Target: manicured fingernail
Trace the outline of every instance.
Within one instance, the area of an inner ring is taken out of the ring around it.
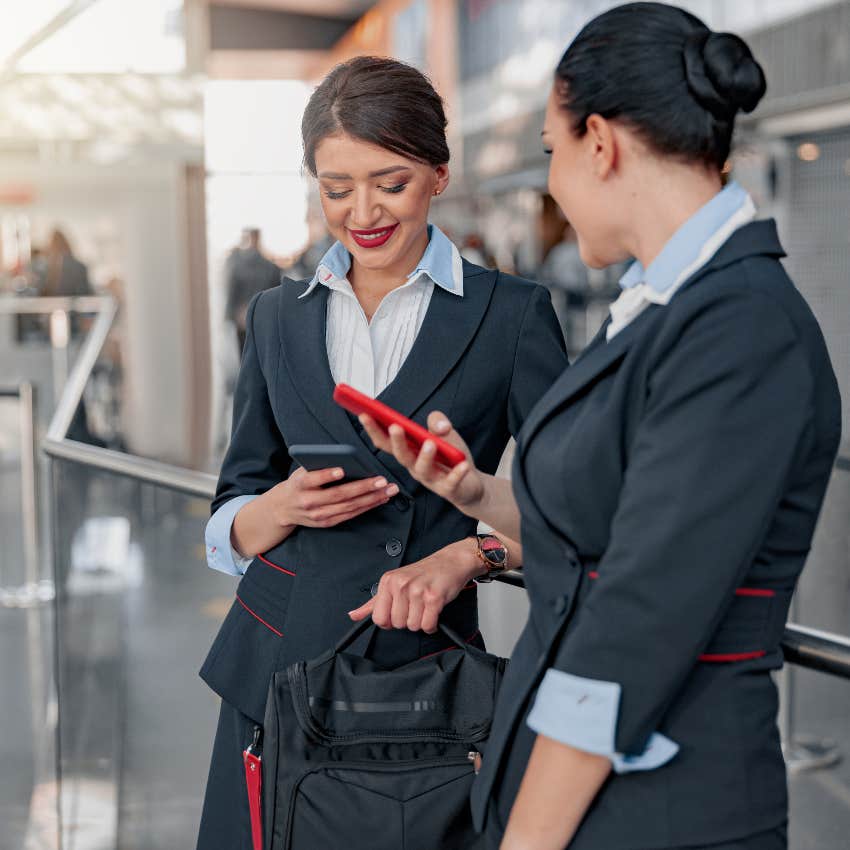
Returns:
[[[340,468],[336,468],[338,469],[335,469],[333,474],[335,479],[336,478],[342,478],[344,474],[344,470]]]
[[[433,441],[427,440],[423,445],[422,449],[424,453],[430,454],[434,452],[436,447]]]
[[[398,493],[399,489],[397,485],[393,484],[388,487],[385,492],[388,496],[392,496]]]
[[[437,423],[437,427],[441,429],[445,429],[449,427],[449,422],[446,420],[439,420]]]
[[[387,482],[385,478],[381,477],[376,480],[374,485],[376,489],[379,489],[387,485]]]

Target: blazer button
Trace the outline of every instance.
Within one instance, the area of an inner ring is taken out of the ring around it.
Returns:
[[[401,512],[406,512],[410,507],[410,501],[405,495],[397,494],[391,501],[394,507]]]
[[[386,542],[385,549],[386,553],[391,557],[396,557],[402,553],[403,549],[403,545],[399,539],[392,538]]]
[[[552,607],[555,615],[558,616],[562,615],[567,609],[567,598],[564,596],[560,596],[552,601]]]

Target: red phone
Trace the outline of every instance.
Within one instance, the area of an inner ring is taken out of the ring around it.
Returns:
[[[430,440],[436,444],[436,459],[445,466],[453,467],[466,459],[462,451],[401,414],[392,408],[360,392],[349,385],[341,383],[336,386],[333,397],[336,402],[347,410],[357,415],[364,413],[372,417],[385,431],[394,423],[404,428],[407,441],[411,448],[418,452],[425,441]]]

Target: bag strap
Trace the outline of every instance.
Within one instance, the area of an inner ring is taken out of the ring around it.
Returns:
[[[340,653],[345,649],[359,636],[368,630],[374,630],[379,627],[372,621],[371,616],[356,624],[338,641],[333,650],[334,653]],[[437,627],[455,644],[466,652],[469,652],[470,645],[460,638],[455,631],[446,625],[440,622]]]

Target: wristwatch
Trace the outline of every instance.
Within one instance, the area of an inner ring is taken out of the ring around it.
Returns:
[[[493,534],[475,534],[476,552],[478,556],[487,568],[487,572],[474,578],[475,582],[482,583],[491,582],[494,577],[508,570],[508,549],[501,540]]]

